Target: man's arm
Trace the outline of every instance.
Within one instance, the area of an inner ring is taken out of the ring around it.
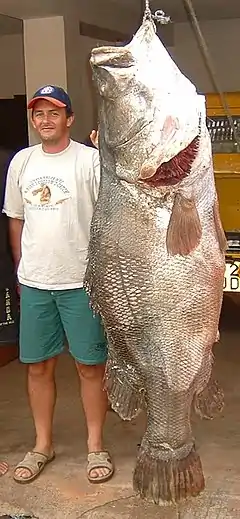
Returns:
[[[16,270],[17,270],[21,257],[21,240],[23,225],[24,224],[23,220],[21,220],[14,218],[9,218],[9,236],[12,253],[15,265]]]
[[[9,238],[16,269],[17,269],[21,256],[21,241],[22,231],[24,223],[24,211],[22,195],[21,190],[19,183],[19,168],[15,168],[15,164],[16,160],[14,158],[10,165],[7,174],[6,187],[4,200],[3,211],[9,218]]]

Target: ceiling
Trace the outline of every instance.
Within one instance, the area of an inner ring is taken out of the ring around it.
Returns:
[[[82,9],[86,10],[86,0],[0,0],[0,14],[4,14],[16,18],[32,18],[64,14],[73,8],[80,13]],[[199,18],[207,20],[215,19],[234,18],[240,17],[240,0],[192,0],[195,9]],[[179,22],[184,21],[186,17],[183,7],[182,0],[150,0],[150,4],[153,10],[162,9],[172,17],[172,21]],[[145,0],[101,0],[104,9],[111,8],[117,3],[118,8],[123,7],[125,11],[129,10],[132,14],[135,11],[138,17],[145,3]],[[87,4],[92,11],[99,6],[100,0],[88,0]]]
[[[6,35],[21,34],[23,30],[23,24],[22,20],[3,15],[0,14],[0,35],[2,36]]]
[[[211,20],[235,18],[240,18],[240,0],[192,0],[192,3],[197,15],[200,20]],[[184,9],[182,0],[150,0],[150,6],[153,12],[159,9],[163,10],[166,14],[171,16],[173,22],[182,22],[186,20],[186,14]],[[145,0],[108,0],[118,5],[121,1],[121,4],[126,6],[130,5],[139,10],[143,10],[145,4]]]
[[[82,0],[0,0],[0,35],[22,33],[22,19],[62,15],[73,12],[78,13],[79,17],[88,18],[88,23],[92,17],[98,20],[101,26],[106,20],[106,26],[109,25],[109,19],[113,20],[116,7],[118,12],[123,11],[123,17],[131,19],[133,26],[138,23],[144,9],[145,0],[100,0]],[[240,18],[240,0],[192,0],[197,16],[199,20],[227,19],[232,18]],[[184,9],[182,0],[150,0],[150,5],[153,12],[161,8],[165,13],[171,17],[173,23],[186,21],[186,14]],[[117,20],[114,24],[116,29]]]
[[[12,17],[25,19],[26,18],[33,18],[42,17],[61,14],[67,9],[67,4],[71,4],[71,0],[0,0],[0,14],[8,15]]]

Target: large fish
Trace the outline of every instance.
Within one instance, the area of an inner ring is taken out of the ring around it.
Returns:
[[[196,451],[191,426],[190,415],[193,402],[198,412],[207,415],[210,401],[205,404],[201,397],[211,379],[212,363],[212,348],[218,337],[218,325],[223,293],[225,238],[220,220],[213,172],[211,144],[206,125],[205,98],[197,94],[196,88],[178,69],[156,34],[154,22],[147,15],[140,28],[130,43],[123,47],[104,47],[92,49],[91,64],[99,96],[99,140],[101,175],[99,195],[91,227],[89,260],[85,281],[94,309],[102,315],[108,339],[109,355],[106,372],[106,385],[113,408],[124,419],[133,419],[142,408],[147,410],[147,426],[138,455],[134,475],[134,488],[141,496],[160,504],[179,501],[189,496],[196,496],[204,487],[204,478],[200,459]]]

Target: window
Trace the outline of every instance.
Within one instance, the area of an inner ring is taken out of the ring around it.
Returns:
[[[227,116],[213,116],[207,118],[207,125],[210,135],[213,149],[213,153],[239,153],[240,151],[239,147],[235,141],[233,133],[233,129],[231,127]],[[240,141],[240,116],[232,116],[234,125]]]

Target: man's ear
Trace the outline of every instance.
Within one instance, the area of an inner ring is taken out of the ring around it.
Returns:
[[[74,114],[72,114],[72,115],[68,117],[67,122],[67,127],[70,128],[74,122],[75,118]]]
[[[33,119],[33,117],[31,114],[30,120],[33,128],[36,129],[36,126]]]

